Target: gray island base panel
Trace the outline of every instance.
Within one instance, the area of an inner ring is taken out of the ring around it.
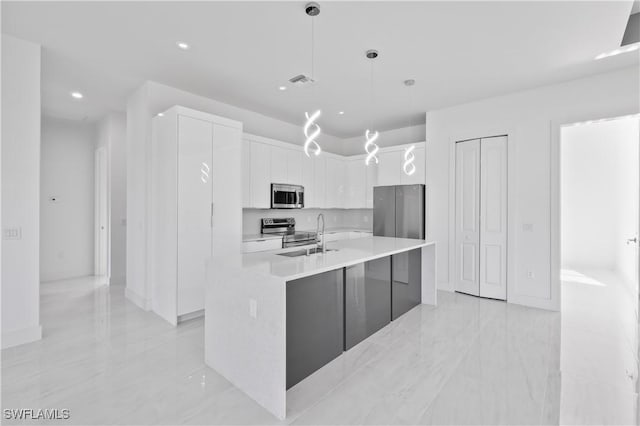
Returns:
[[[205,306],[205,362],[279,419],[285,419],[287,410],[287,343],[297,339],[308,339],[308,345],[324,344],[321,351],[313,356],[313,363],[297,365],[297,370],[290,369],[290,384],[318,369],[388,323],[385,318],[388,313],[391,322],[394,309],[398,312],[411,306],[411,297],[415,298],[415,271],[419,270],[420,303],[436,305],[435,243],[421,240],[385,237],[366,237],[359,239],[330,242],[327,247],[336,250],[324,254],[296,257],[279,256],[284,250],[214,257],[207,262],[207,282]],[[410,269],[404,276],[397,274],[392,284],[399,288],[395,290],[385,284],[393,278],[385,272],[390,266],[392,271],[396,255],[406,253]],[[303,328],[287,331],[287,316],[302,313],[313,331],[307,336]],[[287,289],[297,280],[304,285],[288,295]],[[328,322],[323,312],[328,309],[335,311],[336,318]],[[299,353],[290,355],[290,359],[305,359],[304,350]],[[352,308],[347,314],[338,312],[340,306],[346,307],[348,302]],[[321,338],[312,340],[311,335],[322,329]],[[321,299],[325,306],[309,306]],[[299,304],[294,309],[290,299],[298,299]],[[315,301],[307,301],[304,293],[309,293]],[[419,269],[411,267],[418,259]],[[394,308],[394,294],[399,305]],[[389,299],[384,295],[389,288]],[[328,334],[325,329],[334,330]]]

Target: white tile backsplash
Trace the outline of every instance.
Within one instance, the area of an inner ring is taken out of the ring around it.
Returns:
[[[260,233],[260,219],[266,217],[292,217],[296,219],[296,230],[306,230],[315,229],[318,213],[324,213],[327,228],[346,227],[351,227],[361,229],[372,229],[373,213],[372,209],[351,209],[347,210],[343,209],[243,209],[243,234],[256,234]]]

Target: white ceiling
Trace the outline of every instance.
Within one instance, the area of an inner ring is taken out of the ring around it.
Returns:
[[[322,12],[315,20],[316,36],[315,85],[310,88],[291,87],[282,93],[277,88],[298,73],[310,73],[311,19],[304,14],[304,2],[2,2],[2,31],[43,45],[43,110],[47,114],[76,119],[95,119],[110,110],[125,110],[126,96],[145,80],[153,80],[301,125],[304,110],[321,106],[323,130],[338,137],[350,137],[361,133],[372,121],[375,129],[385,130],[424,122],[424,111],[611,70],[639,63],[635,53],[594,61],[595,55],[619,47],[633,1],[503,2],[321,2]],[[375,102],[370,101],[370,61],[363,56],[366,49],[377,48],[381,54],[375,63]],[[83,91],[85,99],[76,102],[68,95],[71,90]],[[186,52],[175,48],[178,40],[189,42],[193,48]],[[409,77],[417,80],[415,87],[407,88],[401,83]]]

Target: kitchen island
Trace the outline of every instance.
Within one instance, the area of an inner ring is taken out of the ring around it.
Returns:
[[[324,253],[308,254],[299,248],[246,254],[223,255],[212,258],[208,265],[208,282],[205,305],[205,362],[281,420],[286,417],[286,390],[418,304],[436,305],[435,243],[414,239],[382,237],[366,237],[328,243]]]

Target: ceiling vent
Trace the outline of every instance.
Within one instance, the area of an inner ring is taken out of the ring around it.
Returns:
[[[312,84],[316,81],[307,75],[301,74],[288,79],[293,85],[298,86],[303,86]]]

